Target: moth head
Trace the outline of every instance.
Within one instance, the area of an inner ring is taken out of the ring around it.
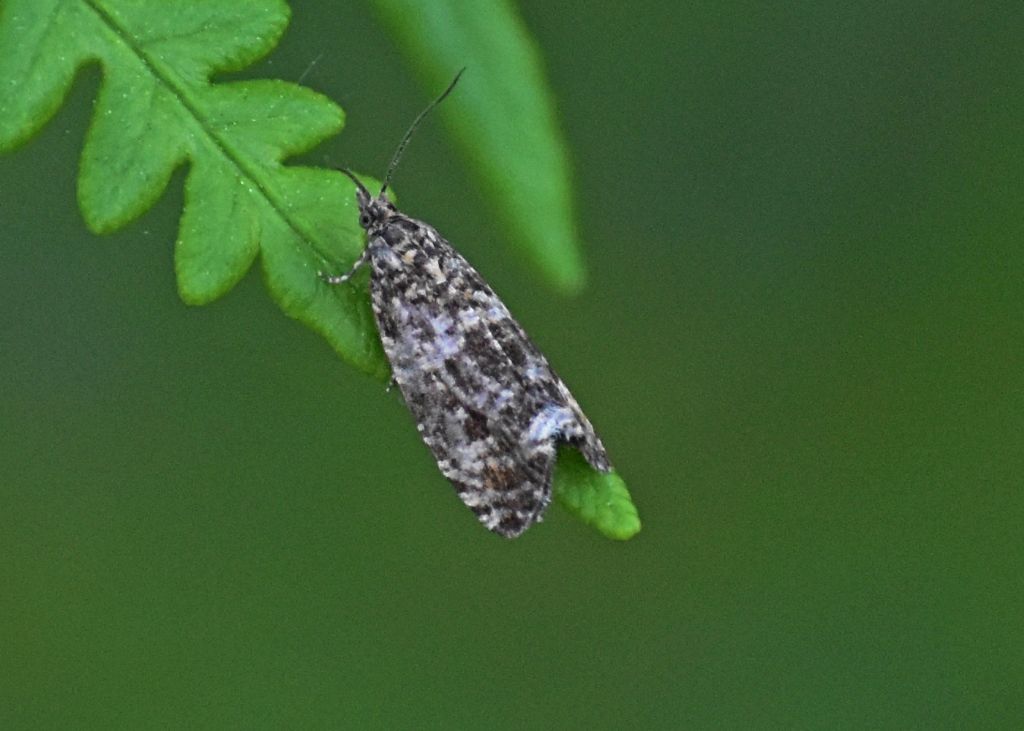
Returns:
[[[383,189],[378,196],[374,197],[360,180],[349,170],[342,168],[339,170],[350,178],[356,185],[356,199],[360,214],[359,221],[360,226],[368,232],[380,227],[395,213],[396,209],[388,199]]]
[[[360,213],[359,225],[370,234],[374,233],[376,229],[382,228],[396,211],[394,206],[383,192],[376,198],[368,198],[365,203],[361,200],[359,201]]]

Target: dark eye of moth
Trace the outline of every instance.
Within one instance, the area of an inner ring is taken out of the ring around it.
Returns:
[[[370,224],[370,219],[368,215],[364,214],[360,217],[360,225],[365,228]]]

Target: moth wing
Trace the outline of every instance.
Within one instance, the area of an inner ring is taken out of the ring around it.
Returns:
[[[509,537],[517,536],[543,517],[551,498],[551,481],[556,455],[555,442],[551,435],[530,435],[532,421],[558,396],[552,385],[556,378],[543,358],[482,280],[474,292],[489,294],[490,303],[477,302],[460,312],[468,323],[461,331],[462,357],[448,358],[439,379],[459,404],[454,414],[462,420],[467,434],[475,438],[465,458],[456,459],[448,476],[462,499],[488,528]]]
[[[424,225],[425,256],[431,261],[401,268],[402,274],[374,277],[371,283],[375,314],[393,374],[421,435],[461,499],[488,529],[513,538],[541,519],[551,499],[551,482],[558,442],[574,443],[598,469],[610,469],[603,446],[571,395],[533,343],[475,269],[437,233]]]

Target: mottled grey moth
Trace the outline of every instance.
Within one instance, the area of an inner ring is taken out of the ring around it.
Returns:
[[[390,178],[415,128],[428,112],[449,94],[462,74],[461,70],[446,90],[417,117],[393,156],[379,194],[375,198],[350,170],[342,170],[355,184],[361,226],[366,232],[368,244],[348,274],[321,277],[332,285],[345,282],[363,265],[369,263],[372,307],[393,378],[442,473],[449,479],[461,499],[488,529],[512,539],[541,519],[551,499],[552,475],[560,443],[578,448],[593,468],[608,472],[611,468],[604,446],[568,389],[484,279],[432,226],[401,213],[385,196]]]

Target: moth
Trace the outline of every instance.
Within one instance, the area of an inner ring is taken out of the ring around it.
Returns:
[[[380,338],[396,384],[438,466],[462,500],[488,529],[511,539],[542,519],[551,498],[553,472],[559,444],[572,445],[599,471],[612,470],[604,445],[566,386],[485,280],[435,228],[396,209],[385,193],[399,159],[420,121],[453,90],[462,70],[444,92],[417,116],[394,154],[378,195],[374,197],[352,171],[341,169],[355,184],[360,226],[366,231],[367,245],[349,272],[339,276],[319,275],[330,284],[342,284],[364,265],[370,265],[369,291]]]

